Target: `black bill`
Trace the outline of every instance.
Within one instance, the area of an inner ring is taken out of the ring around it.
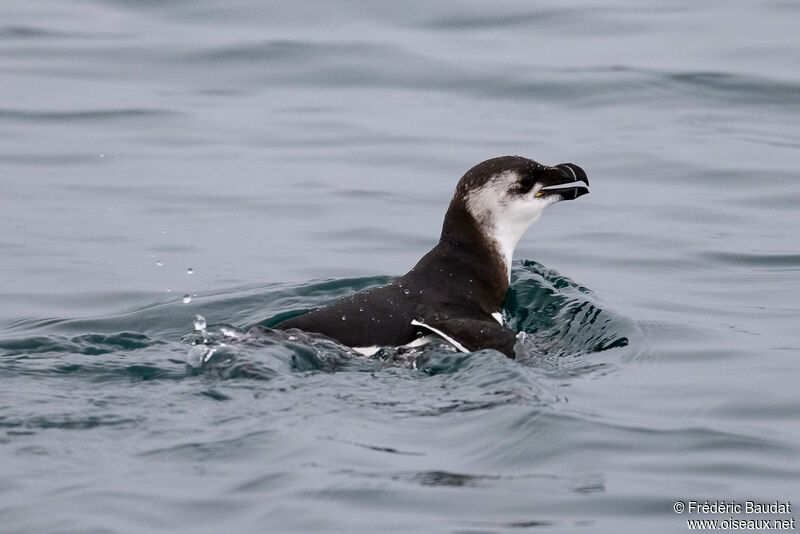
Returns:
[[[584,171],[576,165],[569,163],[564,163],[553,167],[560,171],[560,176],[556,183],[547,184],[542,187],[537,194],[537,196],[543,196],[555,194],[559,195],[565,200],[573,200],[585,194],[589,193],[588,179]]]

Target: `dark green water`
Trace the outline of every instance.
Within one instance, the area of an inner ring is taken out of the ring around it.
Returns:
[[[15,0],[0,5],[0,479],[0,533],[274,532],[366,533],[685,532],[688,519],[792,519],[795,512],[758,515],[674,512],[676,501],[792,502],[800,507],[800,209],[800,46],[800,6],[792,2],[732,3],[395,3],[152,2]],[[385,349],[369,359],[322,340],[243,337],[246,329],[395,279],[435,244],[455,182],[483,158],[518,153],[549,164],[572,160],[588,171],[592,194],[548,209],[518,246],[504,319],[525,334],[518,362],[491,351],[459,355],[440,342],[416,350]]]

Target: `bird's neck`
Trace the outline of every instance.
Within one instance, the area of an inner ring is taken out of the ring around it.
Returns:
[[[470,257],[472,263],[477,265],[483,279],[491,286],[494,291],[501,291],[504,296],[509,284],[511,260],[514,247],[519,238],[513,242],[500,243],[493,234],[485,232],[485,221],[478,221],[466,208],[463,202],[454,200],[450,205],[445,217],[440,240],[440,244],[461,251]],[[503,248],[510,243],[510,248]]]

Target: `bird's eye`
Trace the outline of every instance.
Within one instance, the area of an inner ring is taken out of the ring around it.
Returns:
[[[535,178],[532,176],[525,176],[520,179],[517,184],[517,192],[522,195],[527,194],[534,186],[536,182]]]

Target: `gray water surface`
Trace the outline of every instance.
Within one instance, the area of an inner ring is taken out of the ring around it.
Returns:
[[[793,2],[393,2],[7,1],[0,10],[0,532],[209,532],[685,532],[688,519],[727,519],[731,514],[675,514],[675,501],[800,502],[800,173],[800,4]],[[518,246],[505,321],[528,334],[527,356],[515,362],[489,350],[462,356],[441,343],[409,354],[390,350],[362,359],[321,340],[240,343],[236,337],[251,326],[395,279],[435,244],[453,188],[462,173],[485,158],[517,153],[547,164],[571,161],[587,170],[592,194],[549,208]],[[795,513],[756,517],[789,520]],[[207,331],[193,328],[199,314]]]

